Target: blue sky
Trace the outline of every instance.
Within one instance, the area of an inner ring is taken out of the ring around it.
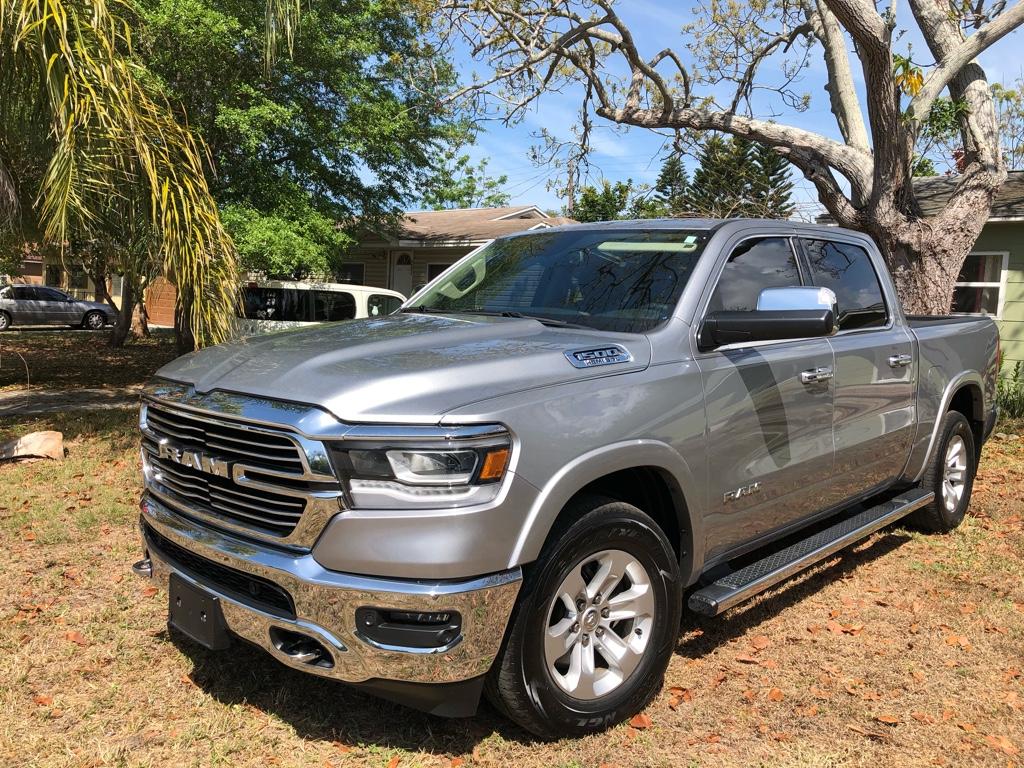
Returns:
[[[563,203],[547,185],[557,175],[554,168],[532,165],[528,153],[531,146],[541,143],[537,135],[542,126],[568,140],[571,126],[576,123],[581,90],[571,89],[563,93],[546,93],[518,125],[506,126],[498,121],[483,121],[477,144],[469,150],[474,159],[487,158],[491,175],[508,175],[507,188],[514,204],[534,204],[559,210]],[[665,151],[665,138],[648,130],[612,128],[608,122],[595,117],[592,179],[623,180],[630,177],[637,182],[654,183]],[[628,23],[643,52],[649,56],[667,46],[685,54],[686,39],[681,29],[691,18],[687,3],[647,0],[621,0],[617,12]],[[810,67],[804,71],[796,89],[811,94],[810,109],[799,113],[784,106],[777,97],[754,105],[759,118],[774,112],[775,119],[839,138],[828,104],[828,98],[823,89],[824,69],[819,50],[812,52]],[[1004,38],[982,56],[981,61],[991,81],[1012,82],[1024,72],[1024,58],[1019,51],[1024,35],[1019,31]],[[914,61],[924,65],[931,62],[927,49],[917,34],[909,8],[902,1],[897,8],[897,25],[908,29],[896,48],[903,51],[908,43],[912,45]],[[814,188],[794,171],[795,197],[804,214],[818,209]],[[472,61],[465,51],[457,51],[456,62],[465,81],[475,72],[482,76],[488,71],[482,63]],[[853,58],[854,75],[862,89],[857,61]]]

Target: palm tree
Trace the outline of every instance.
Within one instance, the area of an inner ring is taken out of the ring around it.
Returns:
[[[145,250],[178,289],[184,323],[200,345],[224,339],[237,285],[234,252],[204,178],[203,149],[152,90],[131,57],[130,6],[121,0],[0,0],[0,226],[8,231],[36,227],[47,242],[62,245],[73,239],[138,243],[141,236],[149,239]]]

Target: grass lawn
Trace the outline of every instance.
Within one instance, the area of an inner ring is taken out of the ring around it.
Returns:
[[[0,334],[0,392],[25,389],[27,376],[32,387],[60,388],[101,387],[118,387],[145,383],[156,369],[177,356],[173,333],[161,329],[155,330],[151,338],[131,342],[121,349],[113,349],[108,346],[109,331],[101,332],[67,329],[23,330],[14,329]]]
[[[167,637],[164,596],[127,570],[140,553],[137,535],[138,453],[133,414],[107,412],[0,424],[0,439],[32,429],[55,428],[66,433],[67,461],[0,466],[0,595],[0,765],[93,766],[485,766],[540,768],[618,766],[887,766],[1019,766],[1024,749],[1024,442],[992,441],[986,448],[971,515],[954,535],[927,537],[898,528],[874,536],[858,547],[717,620],[686,619],[664,689],[639,720],[589,738],[540,744],[484,708],[477,718],[458,722],[431,718],[286,668],[244,643],[218,655]]]

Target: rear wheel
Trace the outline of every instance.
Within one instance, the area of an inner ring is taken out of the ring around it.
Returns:
[[[925,532],[944,533],[954,530],[961,523],[969,506],[977,464],[974,435],[969,422],[963,414],[953,411],[946,414],[940,427],[939,440],[936,450],[922,480],[922,488],[934,491],[935,497],[930,504],[914,513],[910,522]]]
[[[104,328],[106,321],[104,315],[98,311],[89,311],[84,317],[82,323],[82,327],[92,330],[98,330]]]
[[[12,324],[11,317],[8,313],[4,311],[0,311],[0,331],[4,331],[11,327]]]
[[[635,506],[606,499],[590,498],[577,505],[578,520],[554,541],[549,542],[526,579],[501,655],[488,678],[487,695],[504,713],[526,729],[543,738],[578,735],[601,730],[640,711],[658,690],[677,639],[682,598],[675,552],[657,524]]]

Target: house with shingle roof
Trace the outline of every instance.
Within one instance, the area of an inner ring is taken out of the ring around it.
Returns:
[[[542,229],[574,222],[568,218],[550,215],[535,205],[486,208],[414,211],[404,214],[396,233],[389,235],[370,235],[361,240],[347,255],[344,263],[335,273],[340,281],[390,288],[408,296],[435,277],[450,265],[473,250],[499,237],[530,230]]]

